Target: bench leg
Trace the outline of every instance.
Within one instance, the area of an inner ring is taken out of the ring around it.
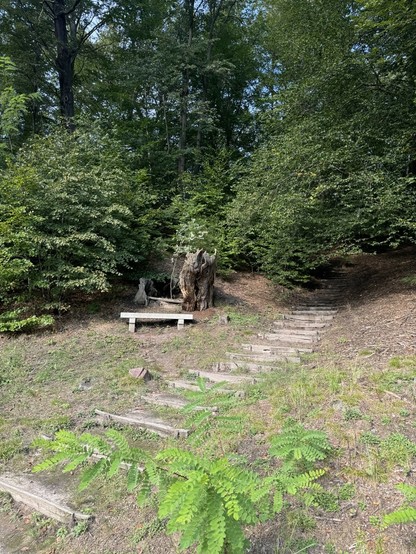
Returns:
[[[135,332],[136,323],[136,319],[134,318],[130,318],[129,321],[129,332]]]
[[[177,326],[178,330],[183,329],[184,327],[184,319],[178,319],[178,322]]]

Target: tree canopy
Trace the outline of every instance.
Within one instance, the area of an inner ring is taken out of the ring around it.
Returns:
[[[222,266],[256,268],[285,284],[307,281],[312,272],[342,253],[398,246],[415,241],[416,101],[415,5],[409,0],[200,0],[156,0],[97,2],[93,0],[0,0],[0,188],[1,298],[13,304],[23,291],[55,303],[78,289],[87,291],[107,289],[113,277],[133,268],[137,275],[147,257],[158,248],[169,248],[178,232],[198,226],[207,248],[217,248]]]

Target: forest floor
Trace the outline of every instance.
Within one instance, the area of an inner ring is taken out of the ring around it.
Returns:
[[[277,434],[289,417],[301,421],[304,427],[326,431],[335,452],[325,463],[327,471],[321,482],[325,491],[317,496],[313,507],[293,498],[277,518],[247,531],[251,544],[250,554],[349,554],[406,554],[416,552],[416,524],[381,529],[378,518],[401,505],[403,498],[396,488],[397,483],[416,484],[416,251],[411,248],[379,255],[360,255],[348,259],[349,281],[339,312],[314,353],[304,358],[301,363],[276,367],[266,378],[247,388],[246,396],[230,405],[227,414],[240,418],[241,424],[221,433],[221,448],[245,457],[249,468],[266,471],[270,437]],[[36,437],[53,434],[59,429],[101,433],[93,409],[122,413],[137,405],[143,392],[163,390],[165,378],[183,376],[189,369],[209,369],[214,362],[224,360],[226,353],[253,339],[259,331],[269,329],[282,312],[314,295],[306,290],[289,291],[256,274],[234,273],[226,280],[217,279],[217,307],[195,315],[196,322],[178,331],[175,324],[148,323],[138,327],[135,334],[128,333],[126,323],[119,320],[119,312],[133,310],[134,288],[120,287],[110,299],[81,301],[54,331],[16,337],[0,337],[0,472],[26,473],[42,459],[39,450],[30,446]],[[32,513],[21,505],[13,504],[7,495],[0,494],[0,554],[27,552],[74,554],[174,554],[177,550],[177,537],[168,537],[155,516],[155,506],[137,507],[135,496],[127,493],[123,474],[107,482],[102,480],[82,493],[76,492],[77,473],[64,475],[55,469],[47,478],[59,488],[68,487],[78,511],[91,511],[96,519],[90,526],[76,525],[72,530]],[[131,443],[153,451],[171,445],[175,442],[129,427],[123,431]],[[218,451],[218,432],[192,447],[205,456]],[[128,374],[132,367],[146,367],[155,377],[150,383],[139,382]],[[186,418],[164,407],[159,413],[182,424]],[[221,324],[220,316],[229,315],[228,324]]]

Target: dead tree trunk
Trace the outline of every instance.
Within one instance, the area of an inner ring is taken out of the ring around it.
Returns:
[[[216,267],[216,254],[210,256],[205,250],[199,250],[195,253],[188,253],[179,277],[179,283],[183,296],[183,301],[182,308],[186,311],[193,311],[197,310],[201,311],[213,306],[214,283]]]

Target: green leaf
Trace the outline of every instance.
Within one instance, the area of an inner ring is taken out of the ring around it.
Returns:
[[[85,490],[91,483],[94,480],[105,471],[106,466],[109,462],[105,459],[101,459],[89,468],[82,474],[81,479],[79,486],[79,491]]]

